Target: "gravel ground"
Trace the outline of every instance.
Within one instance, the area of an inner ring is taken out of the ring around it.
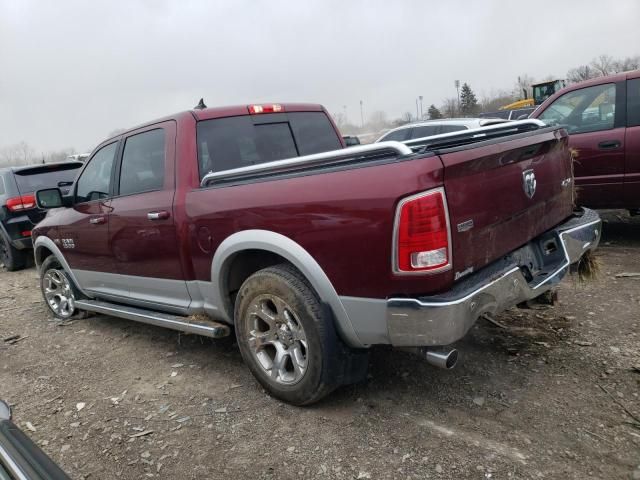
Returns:
[[[460,364],[452,371],[439,371],[409,354],[384,348],[373,349],[367,383],[341,389],[316,406],[304,408],[291,407],[269,398],[248,373],[232,340],[214,341],[103,316],[63,323],[55,322],[42,303],[35,269],[0,275],[0,396],[13,405],[14,419],[73,478],[109,479],[166,478],[176,479],[227,478],[286,479],[290,478],[401,479],[640,478],[640,279],[615,277],[622,272],[640,272],[640,221],[616,212],[609,212],[599,255],[603,270],[598,280],[584,285],[567,278],[560,287],[556,306],[512,310],[496,318],[505,328],[482,321],[457,346],[461,352]],[[21,339],[13,344],[1,340],[19,334]]]

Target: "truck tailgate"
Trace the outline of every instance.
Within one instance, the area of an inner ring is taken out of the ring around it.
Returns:
[[[538,132],[517,135],[506,141],[476,144],[471,148],[460,147],[438,152],[445,167],[444,178],[449,210],[451,228],[454,278],[459,279],[519,247],[566,219],[573,210],[573,183],[571,169],[571,158],[567,143],[567,135],[564,130],[546,129]]]

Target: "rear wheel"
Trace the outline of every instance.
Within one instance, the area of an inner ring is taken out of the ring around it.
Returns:
[[[10,240],[4,232],[0,232],[0,261],[8,271],[15,271],[24,268],[26,264],[26,257],[25,252],[17,249],[12,245]]]
[[[77,297],[77,290],[68,276],[60,264],[57,258],[52,255],[44,260],[40,270],[40,280],[41,290],[46,303],[51,312],[58,318],[65,320],[71,318],[76,312],[75,304]]]
[[[349,363],[345,358],[347,350],[335,333],[332,318],[326,313],[310,285],[298,271],[287,265],[279,265],[261,270],[249,277],[241,287],[236,299],[235,310],[236,335],[243,359],[261,385],[274,397],[295,405],[309,404],[319,400],[344,382],[343,366]]]

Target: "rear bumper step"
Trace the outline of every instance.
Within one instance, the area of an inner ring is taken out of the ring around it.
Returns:
[[[148,324],[212,338],[221,338],[230,335],[230,326],[210,320],[206,320],[199,318],[187,317],[174,315],[98,300],[78,300],[75,305],[78,309],[135,321]]]

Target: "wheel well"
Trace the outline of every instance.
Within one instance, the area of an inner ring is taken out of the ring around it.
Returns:
[[[46,247],[42,247],[38,248],[35,253],[36,266],[39,268],[47,257],[53,255],[53,252]]]
[[[258,271],[271,266],[285,263],[292,265],[287,259],[275,253],[269,251],[268,250],[245,250],[234,255],[231,259],[227,261],[223,273],[223,300],[225,304],[224,307],[230,319],[234,319],[235,298],[240,288],[247,278]]]

